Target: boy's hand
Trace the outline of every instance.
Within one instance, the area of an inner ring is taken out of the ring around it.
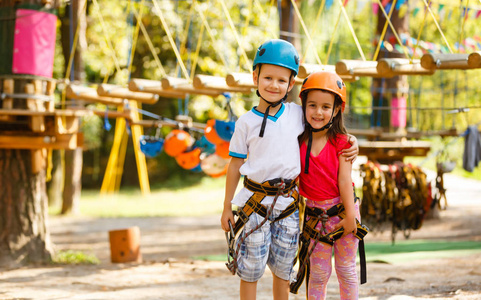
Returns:
[[[232,212],[232,211],[231,207],[230,209],[224,209],[221,218],[221,225],[223,230],[227,232],[228,232],[230,231],[229,220],[233,227],[235,223],[234,218],[234,216]]]
[[[353,232],[354,236],[357,232],[356,220],[354,216],[353,218],[346,218],[342,220],[334,227],[334,231],[342,227],[344,228],[344,232],[342,236],[343,237]]]
[[[345,157],[346,161],[351,161],[352,164],[356,159],[359,153],[359,147],[357,139],[355,136],[348,134],[348,142],[352,145],[350,148],[342,150],[342,151],[341,155]]]

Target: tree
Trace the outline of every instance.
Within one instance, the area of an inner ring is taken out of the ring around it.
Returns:
[[[0,149],[0,208],[0,266],[9,266],[31,262],[44,262],[50,259],[52,251],[47,225],[48,211],[45,178],[45,169],[42,165],[46,157],[46,149],[25,150],[15,149]],[[15,23],[16,10],[23,4],[35,5],[35,7],[54,8],[58,6],[57,1],[32,0],[18,3],[20,1],[6,1],[0,2],[0,8],[3,17],[1,26],[4,31],[13,34],[10,30]],[[15,79],[14,85],[11,85],[10,93],[25,93],[27,79]],[[4,127],[0,128],[4,134],[15,134],[16,130],[22,130],[20,126],[13,126],[7,123]],[[12,67],[2,70],[7,71],[5,79],[11,73]],[[8,47],[13,47],[13,43],[7,43]],[[12,105],[16,106],[17,102]]]

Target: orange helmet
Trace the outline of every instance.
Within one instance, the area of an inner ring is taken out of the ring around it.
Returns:
[[[224,142],[217,145],[216,144],[216,149],[215,153],[221,157],[227,159],[231,158],[230,157],[229,154],[229,150],[230,142]]]
[[[196,148],[191,151],[187,152],[184,152],[176,156],[175,158],[177,162],[182,168],[187,169],[189,170],[194,168],[199,165],[201,161],[200,158],[201,150],[200,148]]]
[[[311,74],[305,79],[302,85],[301,90],[299,96],[303,102],[306,100],[306,91],[315,89],[319,90],[323,90],[331,92],[339,96],[342,102],[342,106],[341,108],[343,113],[345,108],[346,98],[346,87],[343,81],[336,73],[325,71],[319,71]]]
[[[194,141],[188,132],[178,129],[173,130],[166,136],[164,144],[164,151],[170,156],[175,157],[185,151],[192,145]]]
[[[215,119],[211,119],[209,120],[208,120],[205,128],[204,131],[205,136],[208,141],[213,144],[216,145],[221,143],[225,141],[218,135],[216,130],[215,127],[216,120]]]

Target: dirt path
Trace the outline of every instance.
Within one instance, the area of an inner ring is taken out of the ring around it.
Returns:
[[[57,250],[71,249],[95,254],[101,261],[100,265],[84,266],[36,266],[10,270],[0,269],[0,299],[238,299],[238,278],[227,271],[223,261],[209,261],[191,258],[202,256],[225,255],[226,248],[224,234],[219,229],[219,216],[207,216],[200,218],[114,218],[109,219],[73,218],[54,218],[50,220],[51,236]],[[456,255],[443,258],[438,255],[421,259],[415,258],[392,263],[368,262],[368,283],[360,287],[360,299],[481,299],[481,251],[469,252],[460,252]],[[421,229],[412,233],[410,240],[442,240],[481,242],[481,182],[463,179],[448,174],[445,179],[448,191],[449,208],[442,212],[439,220],[427,220]],[[140,264],[111,264],[107,231],[139,225],[141,232],[141,250],[144,262]],[[271,275],[267,271],[258,286],[258,299],[271,299]],[[334,271],[328,286],[329,299],[339,299],[337,283]],[[390,232],[370,235],[366,242],[390,241]],[[305,299],[305,290],[301,289],[299,295],[292,295],[290,299]],[[403,237],[398,234],[397,240],[402,241]]]

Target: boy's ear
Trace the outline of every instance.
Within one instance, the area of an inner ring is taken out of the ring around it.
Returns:
[[[288,92],[290,92],[294,86],[295,84],[295,77],[292,76],[290,80],[289,86],[288,88]]]
[[[253,81],[254,85],[258,86],[257,85],[258,79],[258,75],[257,68],[253,71],[252,76],[253,74]]]

